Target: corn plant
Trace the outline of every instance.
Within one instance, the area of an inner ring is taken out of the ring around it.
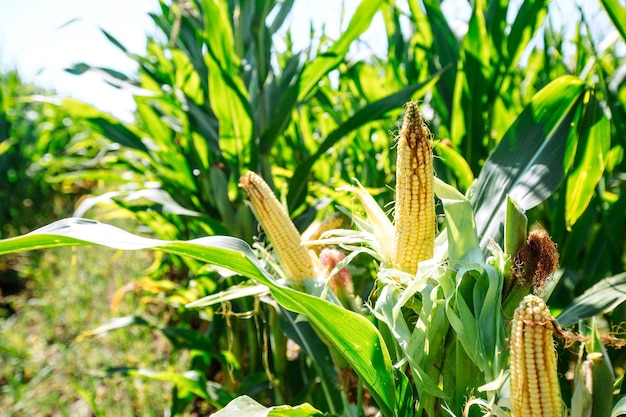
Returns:
[[[272,174],[270,166],[283,168],[287,175],[302,163],[309,164],[309,146],[317,144],[306,139],[316,127],[299,125],[298,109],[320,90],[319,83],[328,84],[328,73],[344,62],[350,47],[367,28],[383,1],[364,1],[356,11],[341,38],[334,41],[325,40],[318,51],[295,51],[288,41],[285,53],[277,57],[274,43],[293,3],[270,1],[260,4],[252,2],[206,1],[161,3],[161,12],[151,16],[162,34],[149,40],[145,56],[131,55],[109,32],[104,35],[139,64],[139,77],[135,79],[110,69],[94,68],[80,62],[68,70],[76,74],[91,70],[104,70],[123,86],[138,87],[136,123],[125,123],[87,107],[72,106],[75,117],[84,118],[100,133],[131,152],[134,158],[118,158],[112,154],[103,168],[127,171],[127,186],[142,189],[140,193],[125,190],[102,197],[99,201],[113,203],[131,211],[161,238],[190,238],[209,233],[229,233],[251,242],[254,231],[250,211],[242,204],[243,196],[236,187],[238,178],[248,170],[258,172],[280,188],[285,180]],[[421,84],[409,87],[399,95],[394,91],[351,110],[361,112],[341,125],[332,136],[336,142],[364,125],[385,117],[418,91],[424,92],[428,84],[424,78]],[[302,199],[296,204],[288,204],[293,211],[304,203]],[[158,190],[145,190],[150,184],[158,186]],[[320,150],[313,160],[320,159],[325,150]],[[166,198],[177,204],[165,204]]]
[[[570,128],[584,122],[577,107],[589,105],[582,99],[589,91],[583,82],[570,76],[554,81],[532,99],[531,104],[512,125],[485,164],[469,198],[433,176],[430,134],[415,103],[407,105],[398,153],[397,184],[406,195],[398,199],[394,225],[363,188],[352,188],[364,205],[368,218],[353,217],[357,230],[327,232],[315,243],[334,244],[354,252],[334,267],[340,269],[357,254],[368,253],[377,261],[378,271],[367,310],[346,308],[327,287],[327,280],[320,276],[296,277],[283,256],[279,256],[275,267],[266,252],[255,253],[244,241],[231,237],[214,236],[187,241],[167,241],[143,238],[97,222],[81,219],[66,219],[21,237],[0,242],[0,252],[70,245],[100,244],[121,249],[153,248],[168,253],[187,256],[231,270],[257,283],[250,287],[232,289],[220,298],[270,294],[279,307],[304,316],[314,332],[305,337],[295,335],[303,350],[322,364],[341,367],[343,362],[353,370],[383,415],[479,415],[484,412],[505,415],[508,393],[507,301],[532,288],[507,287],[513,267],[513,251],[524,238],[524,213],[550,196],[563,177],[563,161]],[[331,392],[338,380],[324,380],[325,400],[318,403],[333,415],[348,415],[354,408],[345,404],[345,396],[336,403]],[[266,187],[254,174],[246,174],[241,181],[254,203],[266,206],[274,200],[263,191],[261,200],[254,196]],[[178,380],[178,387],[219,403],[207,389],[201,373]],[[418,264],[401,260],[403,248],[433,244],[435,249],[427,249]],[[431,188],[443,206],[445,218],[437,238],[428,223],[435,223]],[[277,362],[284,353],[285,337],[275,334],[268,348]],[[319,334],[332,360],[318,357],[311,345],[313,334]],[[418,216],[426,226],[413,229],[403,225],[403,216],[415,217],[414,207],[423,207]],[[202,308],[215,302],[215,296],[190,302],[188,308]],[[270,227],[267,232],[274,245],[281,245],[279,235]],[[502,169],[510,170],[511,157],[518,162],[514,171],[503,175]],[[286,282],[271,272],[282,268]],[[522,125],[526,126],[523,146],[519,139]],[[321,372],[322,377],[331,378],[333,372]],[[250,401],[242,396],[235,404]],[[271,221],[281,217],[273,211]],[[579,320],[588,317],[578,311]],[[578,402],[582,394],[573,397]]]
[[[51,177],[67,169],[65,154],[66,148],[82,134],[87,135],[89,130],[77,121],[70,121],[66,110],[47,103],[40,103],[32,99],[37,95],[50,98],[53,93],[23,82],[17,72],[9,71],[0,75],[0,202],[0,236],[6,237],[23,233],[32,227],[60,216],[62,211],[72,205],[71,201],[81,194],[91,189],[94,183],[87,181],[79,181],[72,183],[60,183],[52,181]],[[91,150],[84,149],[82,157],[86,159],[95,156]],[[64,192],[67,196],[67,202],[57,196]],[[44,213],[50,214],[49,218]]]
[[[190,373],[177,375],[126,370],[127,374],[169,379],[175,383],[178,401],[171,409],[175,415],[197,395],[219,409],[235,396],[250,395],[274,403],[307,401],[336,415],[354,412],[354,398],[336,388],[344,370],[352,367],[385,415],[438,414],[446,407],[457,416],[480,405],[497,411],[506,386],[506,323],[530,286],[518,287],[511,274],[510,260],[525,239],[524,211],[540,205],[530,216],[543,220],[563,251],[562,264],[575,266],[581,252],[591,247],[601,255],[584,265],[584,279],[565,277],[552,304],[563,309],[580,294],[563,319],[568,325],[602,311],[600,307],[582,314],[579,307],[590,296],[582,291],[608,274],[622,271],[622,243],[603,240],[603,228],[621,228],[624,209],[619,182],[622,145],[609,139],[622,137],[623,93],[601,81],[592,89],[585,84],[608,78],[620,64],[609,48],[593,52],[594,42],[581,39],[574,68],[547,52],[550,47],[560,48],[559,34],[546,30],[546,49],[531,49],[526,70],[520,67],[520,58],[547,13],[547,2],[526,0],[511,22],[505,23],[510,5],[474,1],[468,31],[457,39],[436,1],[408,2],[408,15],[391,2],[363,1],[340,39],[324,42],[319,51],[294,51],[291,45],[273,63],[272,44],[292,2],[200,2],[161,3],[162,13],[152,16],[167,40],[150,38],[146,56],[132,56],[141,67],[137,80],[106,69],[118,82],[140,88],[136,123],[125,123],[79,103],[64,101],[72,115],[86,119],[97,133],[84,142],[92,149],[106,137],[115,143],[104,145],[94,169],[59,175],[58,179],[114,177],[127,183],[125,187],[91,201],[107,201],[133,214],[167,242],[190,239],[209,234],[229,234],[251,242],[255,231],[245,196],[236,184],[247,170],[258,171],[274,190],[284,191],[289,211],[299,227],[311,220],[314,205],[329,197],[350,210],[353,195],[364,201],[367,218],[352,217],[361,228],[321,241],[342,246],[349,254],[329,271],[331,276],[346,264],[375,272],[354,278],[362,284],[343,295],[314,272],[297,291],[275,277],[295,277],[282,258],[258,243],[254,254],[239,241],[224,239],[205,253],[201,243],[142,242],[165,248],[163,252],[182,256],[185,267],[175,275],[160,269],[158,281],[140,280],[128,288],[141,288],[176,314],[176,326],[157,324],[138,316],[103,325],[94,335],[132,325],[152,326],[166,333],[176,348],[194,350]],[[434,221],[415,228],[401,217],[403,207],[429,207],[433,201],[412,190],[412,178],[393,174],[396,153],[387,134],[402,110],[399,105],[410,99],[423,99],[423,108],[435,110],[430,126],[438,140],[430,143],[438,157],[432,162],[438,176],[459,189],[434,181],[442,229],[432,249],[403,263],[404,245],[393,243],[394,228],[406,232],[407,247],[420,247],[410,232],[424,228],[434,235]],[[383,13],[390,46],[387,57],[354,63],[347,59],[347,52],[379,9]],[[84,233],[111,228],[69,221],[67,233],[77,233],[82,242],[61,239],[62,243],[107,243]],[[394,224],[371,201],[397,202]],[[284,359],[291,338],[306,353],[293,362]],[[235,324],[214,305],[231,305],[233,315],[256,318]],[[337,192],[334,187],[349,184],[356,176],[376,197],[357,185],[350,194]],[[590,304],[616,307],[622,299],[600,292],[605,297]],[[605,6],[623,34],[617,5],[605,0]],[[233,269],[239,275],[217,274],[206,262]],[[278,254],[281,241],[263,226]],[[328,73],[338,68],[340,84],[335,88]],[[601,344],[587,343],[589,352],[601,352]],[[91,67],[77,64],[71,71],[80,74]],[[363,366],[375,357],[379,370]],[[196,324],[200,319],[211,323],[206,331]],[[363,327],[363,335],[352,337],[350,330]],[[371,303],[364,311],[357,293]],[[395,180],[397,194],[384,187]],[[363,261],[365,252],[376,262]],[[595,58],[591,71],[582,71]],[[593,218],[605,219],[598,228]],[[621,285],[619,275],[609,282]],[[108,33],[110,41],[126,49]],[[365,345],[361,353],[350,350]]]

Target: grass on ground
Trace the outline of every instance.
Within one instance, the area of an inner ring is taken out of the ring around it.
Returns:
[[[17,294],[1,297],[0,301],[9,304],[15,314],[0,318],[0,408],[3,416],[141,416],[164,415],[171,400],[171,384],[138,378],[118,377],[103,377],[104,370],[110,367],[135,367],[156,370],[184,370],[184,357],[170,358],[171,348],[168,341],[159,333],[142,327],[127,328],[97,338],[77,339],[80,334],[93,329],[116,317],[141,312],[142,307],[134,294],[126,294],[119,310],[114,314],[109,309],[115,290],[130,281],[141,277],[151,261],[151,253],[147,251],[119,252],[105,248],[80,247],[48,250],[27,258],[20,258],[22,276],[26,287]]]

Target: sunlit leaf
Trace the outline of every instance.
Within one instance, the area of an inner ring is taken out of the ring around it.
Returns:
[[[621,35],[623,40],[626,40],[626,10],[624,7],[623,3],[621,3],[617,0],[601,0],[602,5],[603,5],[616,28]]]
[[[565,216],[566,226],[570,227],[579,219],[594,195],[594,190],[604,171],[611,138],[610,124],[594,94],[590,95],[588,103],[584,108],[584,113],[576,123],[577,129],[572,131],[570,140],[577,142],[576,156],[572,168],[567,177]]]
[[[625,301],[626,301],[626,273],[622,273],[611,277],[605,278],[600,281],[574,300],[570,305],[561,312],[557,319],[562,326],[569,326],[581,320],[606,312],[610,311]]]
[[[283,98],[275,111],[272,123],[262,134],[260,144],[260,152],[264,154],[269,152],[278,136],[284,129],[295,105],[306,98],[316,87],[320,80],[343,61],[353,42],[369,27],[374,16],[383,2],[382,0],[365,0],[360,2],[346,29],[342,33],[340,37],[322,53],[318,55],[302,69],[300,76],[283,93]],[[293,197],[288,200],[293,201]]]
[[[434,151],[442,161],[451,171],[455,176],[458,182],[458,187],[462,190],[467,190],[473,182],[475,178],[470,166],[460,153],[455,150],[452,146],[448,146],[439,142],[435,142],[433,147]]]
[[[204,44],[209,50],[205,61],[209,69],[209,93],[211,106],[219,122],[219,131],[221,151],[228,157],[233,165],[242,168],[247,165],[252,155],[254,130],[252,112],[248,99],[247,90],[240,76],[242,72],[240,58],[236,50],[233,29],[230,24],[228,7],[226,3],[206,0],[202,2],[203,9],[205,38],[211,41]]]
[[[276,299],[283,307],[306,316],[311,323],[315,325],[344,357],[368,388],[384,415],[392,417],[396,402],[393,370],[390,357],[381,335],[367,318],[324,300],[278,284],[262,267],[249,246],[240,239],[223,236],[212,236],[186,241],[166,241],[141,237],[112,226],[85,219],[71,218],[61,220],[23,236],[0,241],[0,255],[13,252],[54,247],[89,245],[100,245],[123,250],[156,249],[169,253],[189,257],[215,265],[223,267],[267,285]]]
[[[548,198],[560,184],[564,176],[564,158],[565,148],[576,106],[581,100],[584,90],[584,83],[574,76],[563,76],[549,84],[536,95],[505,134],[484,165],[472,191],[471,203],[474,207],[477,228],[483,250],[491,239],[502,245],[504,217],[508,195],[515,199],[523,210],[529,210]]]
[[[305,417],[325,416],[328,414],[324,414],[314,408],[309,404],[302,404],[294,407],[290,406],[265,407],[248,396],[242,396],[233,400],[225,407],[212,415],[216,417]]]
[[[446,218],[446,232],[448,236],[448,253],[452,266],[456,266],[459,261],[466,262],[479,262],[483,259],[480,251],[472,207],[468,199],[455,189],[437,178],[435,178],[434,190],[437,197],[442,201]]]

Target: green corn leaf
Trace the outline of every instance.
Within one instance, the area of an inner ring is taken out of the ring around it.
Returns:
[[[112,226],[86,219],[70,218],[56,222],[23,236],[0,241],[0,255],[20,251],[67,246],[99,245],[122,250],[154,249],[177,255],[189,257],[234,271],[269,287],[276,300],[284,307],[307,317],[324,335],[345,358],[366,385],[385,416],[394,416],[396,407],[395,384],[390,356],[382,337],[375,327],[367,318],[321,299],[280,285],[262,268],[251,248],[241,239],[223,236],[212,236],[186,241],[166,241],[141,237]]]
[[[104,73],[104,75],[112,77],[112,78],[122,82],[129,82],[130,78],[126,75],[116,70],[104,67],[94,67],[89,65],[85,63],[78,63],[70,67],[65,69],[65,71],[74,75],[80,75],[86,72],[91,71],[97,72]]]
[[[616,417],[626,415],[626,395],[622,395],[619,399],[614,405],[611,413],[611,417]]]
[[[561,325],[567,327],[581,320],[606,312],[610,311],[615,308],[626,300],[626,273],[622,273],[612,277],[604,278],[581,295],[572,301],[570,305],[561,312],[557,319]]]
[[[273,7],[278,7],[279,9],[277,13],[275,14],[272,22],[269,28],[269,32],[272,34],[276,33],[280,28],[286,19],[289,15],[294,4],[295,0],[285,0],[281,2],[276,2]]]
[[[502,246],[503,227],[508,195],[514,198],[523,210],[529,210],[548,198],[560,184],[564,176],[564,159],[565,149],[576,107],[581,102],[584,92],[584,83],[574,76],[563,76],[549,84],[534,96],[531,102],[523,111],[506,133],[485,163],[473,188],[471,201],[475,211],[475,216],[481,247],[484,251],[488,242],[492,239]]]
[[[489,60],[495,55],[492,49],[483,12],[486,1],[476,1],[469,24],[467,33],[464,37],[460,54],[461,59],[456,76],[452,110],[451,115],[451,141],[458,146],[463,144],[463,155],[471,167],[476,169],[484,147],[483,140],[486,135],[485,129],[487,128],[486,117],[487,110],[486,105],[490,87],[493,83],[494,67]]]
[[[240,396],[232,401],[225,407],[212,415],[216,417],[313,417],[318,416],[322,417],[327,415],[320,412],[307,403],[299,405],[294,407],[290,406],[281,406],[268,408],[260,404],[248,396]]]
[[[428,354],[424,354],[424,346],[428,341],[426,334],[417,327],[412,333],[402,314],[400,307],[399,300],[401,296],[398,291],[390,286],[386,286],[381,289],[380,295],[375,306],[375,313],[378,319],[389,327],[403,353],[403,357],[406,357],[411,367],[411,371],[414,381],[422,395],[426,394],[433,397],[445,398],[446,394],[438,386],[436,380],[432,378],[424,368],[424,357],[428,358]],[[438,337],[444,337],[447,330],[447,323],[435,329],[439,332]],[[442,352],[434,350],[431,354],[436,355]],[[429,345],[425,350],[427,351],[433,347]]]
[[[194,102],[190,97],[187,101],[188,110],[187,113],[191,127],[198,131],[202,136],[211,152],[217,157],[220,157],[222,153],[219,141],[219,122],[210,107],[205,105],[201,107]],[[205,164],[205,169],[209,165]]]
[[[495,379],[501,370],[502,365],[506,363],[506,340],[506,330],[501,315],[502,297],[503,277],[490,265],[484,265],[484,271],[474,286],[473,297],[473,302],[475,310],[475,314],[480,334],[480,347],[483,353],[484,362],[481,367],[486,376],[486,382]]]
[[[383,0],[362,0],[351,19],[348,26],[337,41],[332,44],[326,51],[316,56],[314,60],[304,66],[300,75],[282,94],[283,98],[274,113],[273,121],[262,135],[260,141],[260,154],[268,154],[276,139],[285,128],[295,105],[305,99],[316,87],[320,80],[341,63],[353,42],[365,31],[369,28],[372,20],[382,4]]]
[[[507,205],[504,232],[504,253],[514,256],[526,241],[528,232],[528,218],[525,212],[512,197],[507,196]]]
[[[593,399],[592,416],[608,416],[611,411],[615,378],[612,364],[607,351],[600,338],[600,331],[596,320],[592,320],[592,329],[591,340],[586,343],[587,349],[587,359],[591,364],[593,386],[592,395]]]
[[[508,62],[511,67],[517,63],[522,53],[526,48],[531,39],[532,39],[548,11],[547,8],[548,0],[525,0],[520,7],[519,11],[516,15],[509,34],[506,38],[507,51],[508,55]]]
[[[126,53],[128,52],[127,48],[116,38],[111,34],[109,32],[102,28],[100,28],[100,30],[107,39],[119,49],[123,52]]]
[[[617,0],[601,0],[601,3],[606,10],[614,25],[621,35],[622,39],[626,41],[626,10],[623,5]]]
[[[623,235],[614,232],[623,228],[626,211],[626,194],[621,194],[617,201],[610,205],[602,222],[598,225],[599,227],[592,240],[587,247],[588,254],[586,257],[587,262],[583,266],[582,279],[577,285],[579,288],[586,289],[595,283],[598,278],[617,273],[624,269],[620,266],[614,266],[613,257],[618,255],[616,253],[623,244]],[[586,211],[583,217],[583,220],[586,216]],[[583,235],[582,239],[586,239]]]
[[[229,287],[228,289],[199,299],[186,305],[185,308],[197,308],[209,306],[245,297],[261,295],[266,293],[269,291],[267,287],[263,285],[255,285],[243,284]]]
[[[148,149],[141,139],[139,135],[132,130],[102,111],[90,105],[71,98],[63,98],[62,103],[63,109],[67,111],[73,118],[85,120],[89,122],[93,129],[112,141],[129,148],[148,153]],[[45,102],[51,102],[51,98],[38,97],[36,101]],[[58,105],[60,103],[53,103]]]
[[[92,125],[94,129],[99,131],[110,140],[124,146],[145,152],[149,152],[147,148],[141,140],[141,138],[121,123],[112,121],[104,117],[95,117],[87,119]]]
[[[206,40],[207,54],[205,61],[209,71],[209,86],[208,90],[211,106],[219,122],[219,131],[221,150],[234,166],[239,166],[240,170],[249,163],[253,155],[252,151],[254,138],[253,113],[248,100],[247,90],[240,76],[242,72],[240,59],[236,50],[233,29],[230,24],[231,20],[228,14],[228,4],[223,2],[204,0],[202,4],[204,19],[204,36]]]
[[[466,268],[462,268],[455,274],[453,273],[442,276],[440,282],[444,291],[444,295],[446,302],[446,313],[451,326],[454,328],[456,336],[468,358],[478,367],[482,366],[485,362],[483,355],[483,350],[480,346],[480,330],[472,309],[467,301],[472,301],[473,285],[475,281],[472,270]],[[480,386],[481,382],[476,384],[476,375],[468,378],[474,380],[474,383],[468,386]]]
[[[366,30],[370,27],[372,19],[383,3],[383,0],[362,0],[358,6],[347,27],[338,40],[331,45],[327,50],[319,55],[308,65],[304,69],[300,78],[299,87],[298,101],[301,101],[310,94],[322,77],[342,62],[352,43],[356,39]]]
[[[469,165],[462,155],[451,146],[444,145],[442,142],[435,142],[433,148],[436,154],[455,176],[458,182],[458,185],[461,190],[466,190],[470,187],[474,180],[474,175]]]
[[[457,64],[460,58],[460,45],[445,16],[441,8],[441,2],[437,0],[427,0],[423,2],[427,17],[427,19],[420,20],[420,23],[429,24],[422,30],[432,32],[432,54],[435,55],[440,63],[440,69],[445,69],[441,82],[437,84],[437,88],[445,103],[445,114],[451,114],[453,95],[457,70]],[[413,12],[421,14],[421,9],[417,1],[411,3]],[[431,61],[429,58],[429,65]]]
[[[590,365],[587,361],[580,361],[577,363],[574,381],[574,388],[572,393],[570,417],[587,417],[592,415],[591,410],[593,405],[593,401],[591,391],[593,387],[587,385],[592,379]]]
[[[570,228],[580,217],[589,204],[594,194],[594,190],[604,171],[610,144],[611,134],[610,123],[594,94],[589,93],[584,111],[580,118],[575,118],[576,129],[572,129],[568,142],[573,142],[577,144],[575,158],[573,166],[568,174],[567,179],[565,214],[566,227]]]

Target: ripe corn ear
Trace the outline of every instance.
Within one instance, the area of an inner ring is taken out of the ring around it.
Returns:
[[[528,295],[522,301],[515,312],[512,324],[510,346],[510,390],[513,415],[517,417],[562,417],[562,411],[560,391],[557,372],[557,361],[552,335],[556,329],[555,322],[543,300],[535,295]]]
[[[320,221],[313,224],[302,233],[301,238],[302,242],[306,242],[315,241],[321,238],[324,233],[329,231],[343,228],[347,218],[342,212],[336,212]],[[318,254],[321,252],[324,247],[323,243],[316,245],[312,245],[311,250]]]
[[[316,276],[313,259],[306,248],[301,245],[301,236],[284,208],[280,203],[267,183],[256,173],[250,171],[240,178],[239,186],[246,190],[259,222],[272,243],[278,257],[279,262],[289,280],[298,283],[305,279],[311,278]]]
[[[395,227],[392,262],[394,268],[413,274],[417,273],[418,262],[432,258],[434,253],[435,225],[435,211],[433,185],[434,179],[431,133],[427,127],[416,103],[410,101],[406,106],[403,123],[397,145],[396,186],[396,195],[394,221]]]

